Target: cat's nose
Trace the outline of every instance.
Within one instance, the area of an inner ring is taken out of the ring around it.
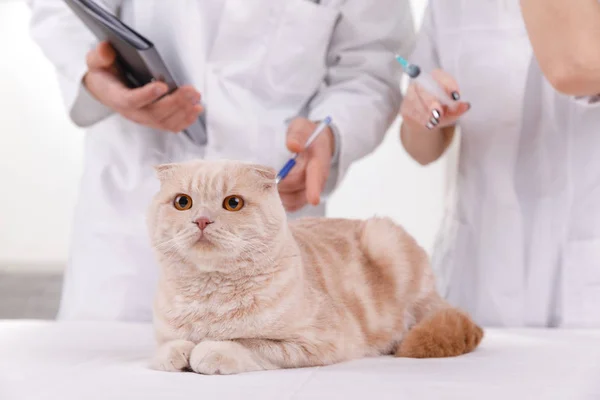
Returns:
[[[203,231],[208,225],[214,223],[206,217],[201,217],[197,219],[193,222],[198,226],[199,229]]]

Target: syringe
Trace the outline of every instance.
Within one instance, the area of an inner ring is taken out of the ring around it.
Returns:
[[[431,75],[421,70],[419,66],[410,63],[399,55],[396,55],[396,59],[402,66],[404,70],[411,79],[436,98],[444,105],[448,107],[451,111],[455,111],[459,105],[458,98],[452,98],[438,83]]]

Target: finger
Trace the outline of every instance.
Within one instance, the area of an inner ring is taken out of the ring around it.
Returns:
[[[471,109],[471,104],[466,102],[460,102],[455,110],[448,110],[446,114],[446,117],[450,120],[456,120]]]
[[[182,130],[186,120],[187,114],[186,110],[178,110],[172,115],[166,119],[160,124],[164,130],[174,133],[178,133]]]
[[[180,129],[183,130],[187,128],[197,121],[199,117],[204,111],[204,107],[200,105],[196,105],[192,107],[192,112],[188,114],[184,122],[184,127]]]
[[[289,151],[295,153],[300,153],[304,148],[305,144],[310,136],[313,132],[314,128],[314,123],[306,119],[302,118],[296,118],[289,125],[287,134],[286,145]]]
[[[161,98],[155,102],[143,108],[152,114],[157,123],[162,123],[177,113],[183,111],[188,114],[192,113],[193,110],[199,107],[200,94],[192,90],[191,93],[186,93],[170,94]]]
[[[299,190],[306,190],[306,175],[305,170],[302,170],[301,173],[294,174],[290,174],[280,181],[279,185],[279,193],[293,193]]]
[[[87,54],[86,58],[86,62],[89,69],[102,68],[108,68],[112,66],[115,62],[116,57],[116,53],[112,47],[108,42],[105,41],[100,43],[92,50]]]
[[[414,83],[409,88],[401,107],[401,115],[404,121],[409,122],[418,126],[426,126],[433,115],[430,112],[429,108],[421,98],[417,92],[418,88]]]
[[[303,190],[292,193],[280,194],[281,199],[284,207],[287,212],[295,212],[301,209],[305,206],[307,202],[306,198],[306,194],[304,190]]]
[[[201,110],[201,106],[198,105],[189,107],[192,109],[182,109],[176,112],[161,123],[165,130],[175,133],[181,132],[188,127],[197,119]]]
[[[460,90],[457,82],[451,75],[444,71],[440,69],[436,69],[431,72],[431,75],[453,99],[457,101],[460,100]]]
[[[173,115],[180,110],[187,110],[189,113],[199,102],[202,96],[192,87],[186,86],[178,89],[174,92],[161,98],[155,102],[144,107],[153,115],[158,122],[162,122]]]
[[[281,180],[278,186],[280,193],[291,193],[295,192],[299,190],[304,190],[306,181],[306,170],[307,154],[301,152],[296,159],[296,163],[294,166],[285,178]]]
[[[315,141],[315,145],[308,149],[308,161],[306,169],[306,183],[307,201],[313,205],[318,205],[320,202],[320,197],[329,175],[329,168],[331,164],[332,155],[326,142],[329,139],[325,136],[321,136]]]
[[[328,178],[329,170],[328,166],[330,162],[330,156],[328,160],[322,155],[316,155],[311,158],[306,167],[306,198],[309,203],[315,206],[320,203],[320,197]]]
[[[95,69],[89,71],[84,77],[84,84],[89,91],[103,103],[112,108],[119,111],[122,109],[119,105],[119,101],[126,96],[129,90],[117,76],[108,70],[104,69]]]
[[[445,111],[440,102],[436,98],[436,97],[429,93],[419,86],[415,84],[415,91],[420,103],[423,116],[420,122],[429,129],[432,129],[438,126],[443,119]]]
[[[154,82],[145,85],[139,88],[131,89],[127,89],[123,96],[118,97],[117,106],[122,109],[128,109],[133,110],[140,109],[152,103],[168,92],[168,86],[162,82]]]

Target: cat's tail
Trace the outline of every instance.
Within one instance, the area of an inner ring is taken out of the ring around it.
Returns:
[[[452,357],[468,353],[476,349],[484,336],[484,332],[468,315],[457,309],[446,305],[430,313],[409,330],[397,347],[395,355],[399,357],[420,358],[429,358]]]
[[[372,262],[371,268],[395,268],[397,272],[403,299],[412,298],[407,317],[411,321],[405,321],[406,326],[410,327],[397,347],[395,355],[399,357],[425,358],[451,357],[471,352],[479,345],[483,337],[483,330],[473,322],[468,315],[450,305],[439,296],[435,286],[435,279],[426,253],[408,233],[388,219],[375,217],[367,222],[363,231],[362,243],[365,253]]]

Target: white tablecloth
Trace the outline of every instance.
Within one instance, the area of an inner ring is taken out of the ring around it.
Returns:
[[[342,399],[346,400],[415,399],[559,399],[563,400],[600,399],[600,331],[512,330],[488,330],[481,347],[474,353],[457,358],[418,360],[387,357],[360,360],[328,367],[251,373],[233,376],[203,376],[190,373],[166,373],[149,370],[146,365],[154,347],[151,327],[147,325],[108,323],[71,323],[16,321],[0,321],[0,400],[101,400],[127,399],[224,400]]]

